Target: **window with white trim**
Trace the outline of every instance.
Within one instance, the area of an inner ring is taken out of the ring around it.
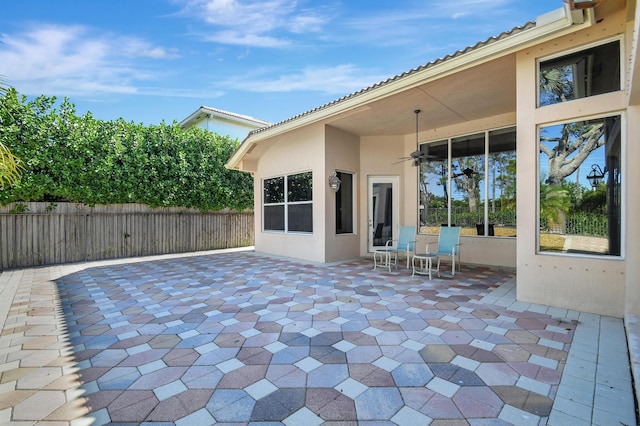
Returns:
[[[539,226],[538,230],[539,252],[546,252],[611,256],[620,256],[622,252],[622,115],[567,122],[540,128],[539,188],[538,197]]]
[[[270,231],[313,233],[313,225],[312,172],[304,172],[302,173],[263,179],[263,230]]]
[[[462,226],[466,235],[514,237],[516,233],[516,127],[497,129],[420,144],[420,149],[427,159],[420,164],[418,185],[420,233],[438,233],[440,226]]]
[[[620,41],[616,40],[611,42],[564,55],[556,58],[540,61],[538,70],[539,88],[538,104],[540,107],[621,90],[621,74]]]

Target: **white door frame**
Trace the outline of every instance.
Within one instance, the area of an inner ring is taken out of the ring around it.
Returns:
[[[372,252],[375,247],[384,246],[387,239],[397,239],[397,234],[399,230],[399,176],[368,176],[367,181],[368,224],[367,241],[368,252]],[[385,212],[380,208],[385,208],[387,202],[388,192],[386,190],[382,195],[380,189],[391,189],[391,218],[385,217]],[[384,238],[381,240],[374,241],[374,234],[378,223],[383,224],[384,232]]]

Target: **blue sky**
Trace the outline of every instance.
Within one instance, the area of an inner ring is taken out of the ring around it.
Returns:
[[[562,7],[562,0],[321,0],[263,0],[30,0],[3,2],[0,18],[0,75],[5,82],[30,97],[42,94],[70,99],[80,115],[90,111],[97,119],[112,120],[119,118],[146,124],[181,121],[203,104],[273,122],[281,121],[469,46],[529,21],[544,13]]]

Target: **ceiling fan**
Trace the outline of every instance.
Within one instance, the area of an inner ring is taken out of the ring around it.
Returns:
[[[419,142],[418,125],[418,117],[421,110],[417,108],[414,112],[416,116],[416,151],[412,152],[407,157],[403,157],[399,160],[413,160],[413,166],[418,166],[424,161],[429,159],[436,158],[436,156],[428,154],[420,150]]]

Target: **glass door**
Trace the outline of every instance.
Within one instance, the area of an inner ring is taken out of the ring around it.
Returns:
[[[399,178],[396,176],[370,176],[368,179],[368,251],[372,252],[375,248],[384,246],[388,240],[397,239],[397,234],[399,227],[399,195],[398,186]]]

